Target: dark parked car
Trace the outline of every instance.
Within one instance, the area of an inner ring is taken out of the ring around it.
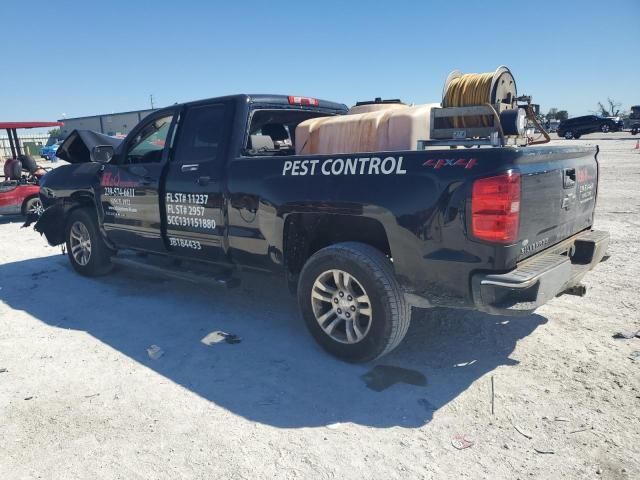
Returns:
[[[631,112],[629,116],[629,126],[632,135],[636,135],[640,130],[640,105],[636,105],[631,107]]]
[[[558,126],[557,131],[558,136],[568,139],[578,139],[582,135],[590,133],[600,132],[605,133],[622,130],[622,122],[609,118],[602,117],[595,115],[588,115],[586,116],[574,117],[561,122]]]

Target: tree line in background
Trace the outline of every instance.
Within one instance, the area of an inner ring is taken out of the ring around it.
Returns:
[[[549,112],[544,116],[548,120],[557,120],[561,121],[565,120],[569,118],[568,111],[564,110],[560,110],[554,107],[549,110]]]
[[[620,115],[621,111],[621,103],[617,102],[610,98],[607,98],[607,103],[605,106],[602,102],[598,102],[598,107],[595,113],[604,117],[616,117]]]

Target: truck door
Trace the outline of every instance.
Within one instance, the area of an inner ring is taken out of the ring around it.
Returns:
[[[226,261],[225,232],[226,234],[225,205],[223,190],[223,182],[224,162],[228,138],[227,126],[231,123],[229,104],[222,103],[208,104],[201,103],[186,108],[181,114],[181,119],[167,172],[164,203],[166,218],[167,247],[175,254],[184,257],[217,262]]]
[[[160,199],[159,195],[161,175],[168,151],[167,141],[174,126],[174,113],[166,111],[152,114],[133,130],[114,159],[115,162],[105,165],[99,188],[100,202],[102,208],[104,228],[109,239],[117,246],[123,248],[134,248],[157,252],[166,252],[161,232]]]

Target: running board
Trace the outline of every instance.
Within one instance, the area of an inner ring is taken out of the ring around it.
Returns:
[[[110,263],[128,268],[133,268],[144,274],[161,275],[172,278],[199,284],[203,284],[212,286],[230,288],[238,286],[240,282],[238,278],[232,277],[230,273],[224,272],[212,272],[196,270],[190,270],[180,263],[176,265],[163,265],[154,263],[144,259],[146,257],[138,258],[113,256]]]

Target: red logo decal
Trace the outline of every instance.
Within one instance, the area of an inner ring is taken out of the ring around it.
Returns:
[[[460,158],[462,159],[431,159],[423,163],[423,166],[431,167],[437,170],[443,167],[449,167],[456,166],[461,167],[467,169],[471,169],[476,165],[477,161],[475,158],[467,159]]]
[[[101,182],[101,186],[122,187],[134,187],[138,186],[138,182],[132,181],[122,180],[120,176],[120,172],[118,170],[115,174],[111,171],[105,171],[102,177]]]
[[[595,173],[593,173],[586,168],[579,168],[576,172],[576,176],[577,180],[579,183],[583,183],[595,180]]]

